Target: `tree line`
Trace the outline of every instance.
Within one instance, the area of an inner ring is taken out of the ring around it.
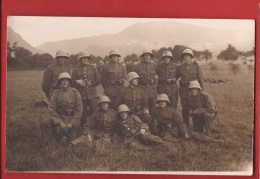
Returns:
[[[55,62],[55,60],[50,54],[46,53],[40,54],[38,53],[34,54],[26,48],[18,46],[16,41],[13,43],[7,42],[7,67],[10,69],[17,69],[21,70],[34,69],[44,69],[51,64]],[[255,49],[248,51],[239,51],[233,46],[229,44],[227,49],[223,50],[218,54],[217,58],[220,60],[231,61],[237,60],[239,56],[246,57],[255,55]],[[182,63],[181,55],[184,49],[190,48],[183,45],[176,45],[173,47],[162,47],[158,50],[151,50],[154,56],[154,60],[159,61],[163,52],[166,51],[171,51],[173,56],[174,62],[177,63]],[[207,61],[212,59],[212,52],[206,49],[207,50],[201,51],[193,50],[194,56],[198,61],[203,60]],[[77,54],[70,54],[68,62],[67,60],[67,65],[73,68],[78,65]],[[140,59],[140,55],[134,54],[130,54],[123,59],[126,63],[130,61],[134,62],[138,62]],[[109,61],[109,57],[105,56],[104,58],[97,56],[91,55],[93,63],[98,63],[101,59],[105,63]]]

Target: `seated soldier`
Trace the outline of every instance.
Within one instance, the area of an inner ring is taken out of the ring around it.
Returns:
[[[179,141],[178,138],[180,136],[186,139],[190,139],[190,135],[185,124],[177,112],[178,111],[174,108],[169,106],[170,102],[168,96],[165,94],[160,94],[157,103],[159,103],[159,107],[156,107],[152,112],[152,117],[154,118],[153,125],[154,130],[164,141],[173,142]]]
[[[99,107],[99,109],[98,110],[94,112],[92,116],[88,118],[87,122],[84,124],[82,134],[80,137],[71,142],[72,145],[75,145],[79,143],[86,142],[92,142],[93,139],[107,142],[111,142],[115,133],[116,127],[116,112],[112,109],[109,107],[110,101],[108,97],[106,96],[101,96],[98,103]]]
[[[118,107],[118,116],[119,134],[126,144],[127,144],[131,147],[141,150],[148,150],[152,148],[153,147],[148,145],[153,145],[162,144],[163,142],[161,138],[157,136],[152,135],[149,131],[149,128],[147,124],[142,122],[138,116],[131,114],[129,109],[127,105],[123,104]]]
[[[189,114],[191,115],[193,123],[193,130],[200,133],[204,133],[212,138],[213,132],[218,132],[215,128],[215,124],[216,120],[215,119],[214,121],[216,112],[215,109],[214,104],[209,94],[202,90],[198,81],[191,81],[189,84],[189,93],[190,91],[188,98],[189,110]]]
[[[79,93],[76,89],[70,87],[71,81],[71,77],[68,73],[64,72],[59,75],[58,83],[60,87],[59,89],[54,91],[48,108],[49,112],[49,118],[42,121],[40,125],[43,145],[45,146],[55,141],[59,141],[63,145],[72,140],[76,138],[76,129],[79,124],[82,111],[82,104],[81,97]]]

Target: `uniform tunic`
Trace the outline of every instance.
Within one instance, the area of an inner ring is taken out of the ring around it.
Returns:
[[[189,95],[188,99],[189,103],[189,108],[191,111],[198,110],[200,111],[196,114],[192,115],[193,123],[193,127],[194,131],[200,132],[201,134],[204,130],[204,126],[205,127],[207,134],[211,136],[212,134],[212,129],[214,129],[214,123],[213,119],[214,105],[210,95],[207,93],[203,91],[200,91],[196,96],[192,95]]]
[[[115,98],[119,93],[120,91],[123,87],[124,81],[126,74],[126,70],[124,66],[120,63],[112,64],[114,63],[109,63],[103,68],[101,78],[101,84],[103,85],[104,89],[104,94],[106,94],[108,96],[113,106]]]
[[[156,66],[155,64],[150,62],[146,62],[142,61],[141,63],[136,65],[134,69],[134,73],[135,72],[140,76],[139,81],[139,83],[141,87],[145,92],[147,94],[149,105],[151,109],[155,107],[156,103],[157,95],[157,81],[155,75],[156,77]]]
[[[55,90],[52,96],[48,109],[49,118],[46,119],[42,121],[41,125],[42,137],[44,142],[48,142],[54,138],[58,139],[64,135],[68,137],[69,137],[71,141],[76,135],[76,128],[79,124],[79,122],[82,112],[82,104],[81,97],[79,93],[76,89],[70,87],[66,90],[60,89],[59,90]],[[60,128],[59,122],[63,122],[66,124],[71,123],[73,126],[71,130],[70,129],[68,133],[64,133]]]
[[[160,137],[152,135],[148,130],[149,128],[147,124],[142,122],[138,116],[134,115],[130,115],[126,118],[128,119],[123,120],[119,118],[118,121],[119,130],[119,134],[124,141],[132,147],[139,149],[147,149],[147,146],[143,145],[145,144],[150,145],[154,144],[154,145],[163,143],[162,142],[162,140]],[[144,135],[140,134],[140,130],[145,128],[146,132]]]
[[[172,137],[177,137],[183,135],[183,134],[188,132],[187,128],[186,126],[177,112],[176,109],[175,109],[171,107],[157,107],[152,111],[152,115],[155,120],[154,125],[155,125],[154,129],[158,128],[157,129],[158,134],[162,137],[163,140],[168,141],[174,141],[176,140]]]
[[[159,78],[158,80],[158,84],[157,88],[158,94],[167,94],[170,100],[171,104],[171,106],[177,109],[178,97],[178,86],[176,83],[176,70],[177,66],[175,64],[169,63],[159,63],[157,67],[157,72],[156,72]]]
[[[50,100],[52,95],[54,91],[54,90],[59,89],[59,85],[57,83],[59,76],[62,72],[66,72],[70,74],[70,70],[68,66],[62,65],[57,62],[57,63],[51,65],[47,67],[47,68],[44,73],[42,83],[42,89],[43,91]]]
[[[202,89],[203,89],[204,85],[203,84],[203,77],[202,72],[199,65],[198,65],[196,61],[195,62],[191,62],[188,64],[184,63],[178,66],[177,68],[176,75],[176,79],[182,78],[181,79],[179,82],[180,85],[179,90],[179,95],[181,99],[182,111],[182,115],[183,119],[187,126],[188,128],[189,126],[189,114],[188,95],[188,91],[189,81],[192,81],[197,80],[199,83]]]

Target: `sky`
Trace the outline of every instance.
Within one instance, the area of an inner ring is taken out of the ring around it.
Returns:
[[[42,44],[46,42],[51,42],[63,40],[67,39],[71,39],[94,36],[105,34],[117,33],[120,32],[129,26],[136,23],[152,21],[167,21],[171,20],[189,24],[212,28],[225,29],[236,29],[242,32],[248,31],[251,35],[254,31],[254,20],[245,20],[223,19],[184,19],[162,18],[108,18],[86,17],[56,17],[24,16],[8,16],[8,24],[14,31],[18,33],[29,43],[34,47]]]

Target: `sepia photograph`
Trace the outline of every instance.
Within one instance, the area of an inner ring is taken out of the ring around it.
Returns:
[[[7,20],[6,131],[5,172],[43,172],[129,174],[233,175],[248,176],[253,175],[254,147],[254,133],[255,37],[255,19],[204,19],[172,18],[74,17],[34,16],[8,16]]]

